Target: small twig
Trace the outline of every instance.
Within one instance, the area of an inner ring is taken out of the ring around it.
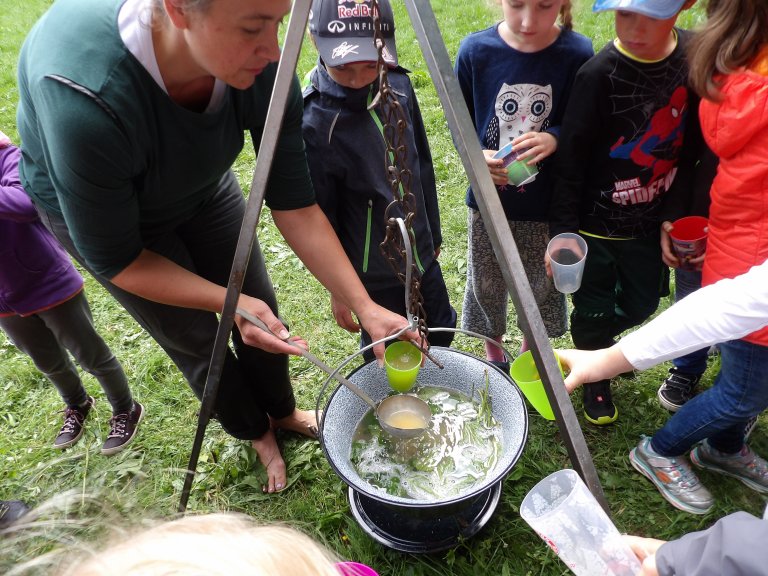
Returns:
[[[414,340],[411,340],[411,343],[416,347],[431,361],[435,364],[438,368],[443,369],[445,365],[442,364],[431,355],[426,348],[423,347]]]

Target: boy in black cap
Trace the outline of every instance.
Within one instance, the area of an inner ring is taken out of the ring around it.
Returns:
[[[373,300],[380,305],[402,314],[406,313],[404,288],[379,250],[385,234],[385,210],[394,199],[384,162],[386,151],[380,107],[368,110],[378,91],[377,51],[374,42],[373,12],[371,0],[314,0],[308,28],[319,53],[318,65],[309,73],[309,85],[304,91],[303,130],[310,170],[318,202],[334,227],[349,258]],[[394,17],[388,0],[379,0],[381,31],[384,42],[382,56],[388,67],[388,81],[408,120],[403,137],[407,152],[408,168],[411,172],[410,191],[415,196],[416,214],[412,224],[416,242],[413,256],[421,273],[421,289],[428,327],[456,327],[456,314],[451,305],[437,258],[442,241],[434,170],[423,122],[414,91],[405,70],[398,66],[394,34]],[[341,327],[353,332],[361,331],[349,309],[332,298],[333,315]],[[452,332],[429,334],[430,345],[449,346],[453,337]],[[362,347],[370,343],[369,335],[364,330],[361,335]],[[406,216],[390,209],[389,216]]]

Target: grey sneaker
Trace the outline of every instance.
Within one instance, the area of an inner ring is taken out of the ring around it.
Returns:
[[[699,467],[736,478],[749,487],[760,493],[768,493],[768,462],[756,454],[745,444],[737,454],[729,454],[721,452],[711,447],[705,440],[704,442],[692,450],[690,456],[692,463]]]
[[[67,407],[64,411],[65,416],[63,424],[52,446],[58,449],[65,449],[70,447],[76,443],[82,436],[84,431],[84,422],[91,409],[95,402],[94,398],[89,396],[87,404],[83,407],[73,408]]]
[[[124,449],[134,438],[137,432],[139,423],[143,417],[145,411],[143,406],[135,400],[133,406],[129,411],[117,414],[112,417],[110,421],[111,430],[102,448],[101,453],[105,455],[112,455]]]
[[[676,508],[694,514],[705,514],[712,509],[714,502],[712,495],[701,483],[684,456],[676,457],[664,457],[652,450],[650,437],[643,437],[636,448],[631,450],[629,456],[630,461],[634,468],[653,482],[664,498]]]

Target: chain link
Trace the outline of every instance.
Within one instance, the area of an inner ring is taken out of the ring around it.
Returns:
[[[383,57],[384,41],[381,29],[379,5],[377,0],[372,0],[374,40],[378,55],[377,65],[379,84],[379,90],[370,105],[371,109],[379,107],[382,117],[383,134],[386,146],[385,159],[385,170],[390,184],[393,200],[385,210],[386,231],[384,239],[380,245],[380,250],[401,282],[405,285],[406,279],[405,269],[408,261],[405,252],[405,246],[400,229],[396,219],[402,216],[409,237],[412,250],[416,252],[416,243],[412,225],[416,212],[416,200],[411,191],[411,182],[412,174],[408,166],[408,151],[406,138],[407,118],[389,83],[387,65]],[[423,347],[426,342],[428,332],[423,297],[421,293],[421,273],[413,257],[411,267],[411,283],[408,298],[408,310],[409,320],[414,319]]]

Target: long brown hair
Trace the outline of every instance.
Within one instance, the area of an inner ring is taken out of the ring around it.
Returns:
[[[563,0],[559,14],[563,31],[564,30],[572,30],[573,26],[572,7],[571,0]]]
[[[717,76],[732,73],[753,61],[761,49],[768,44],[768,0],[710,0],[707,9],[708,19],[702,30],[696,34],[689,48],[690,71],[689,76],[691,87],[703,98],[717,100],[721,98]]]

